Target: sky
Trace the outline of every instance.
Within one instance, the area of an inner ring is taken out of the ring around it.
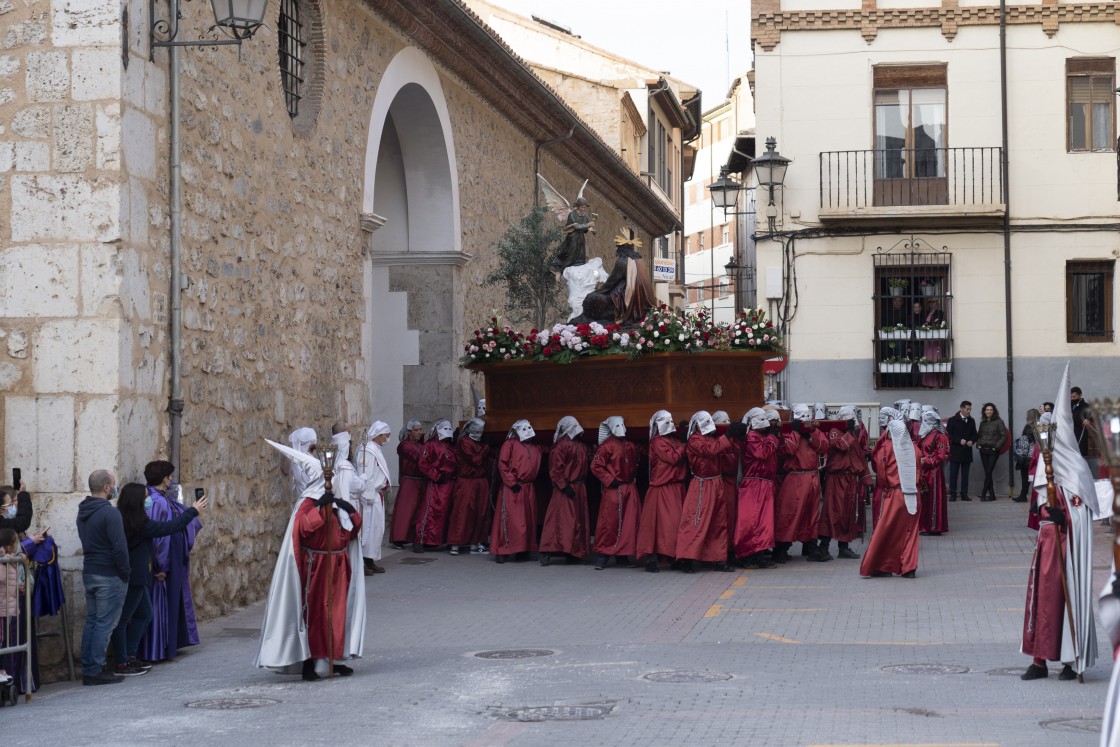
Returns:
[[[523,16],[537,16],[568,28],[587,42],[699,87],[703,94],[703,107],[706,111],[724,101],[732,79],[751,68],[749,0],[591,0],[489,0]]]

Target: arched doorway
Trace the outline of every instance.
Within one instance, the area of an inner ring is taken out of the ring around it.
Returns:
[[[367,363],[372,414],[398,428],[409,418],[426,421],[461,417],[456,389],[461,309],[458,275],[469,256],[462,253],[457,170],[449,115],[437,71],[419,49],[407,48],[397,54],[387,68],[375,96],[366,151],[362,225],[367,234],[366,294],[369,299],[363,337],[364,356]],[[395,451],[387,448],[386,456],[395,472]]]

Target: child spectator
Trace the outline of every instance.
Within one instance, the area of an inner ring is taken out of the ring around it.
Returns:
[[[0,532],[0,558],[6,558],[10,562],[0,563],[0,648],[6,647],[14,637],[15,627],[18,623],[20,602],[19,595],[23,591],[26,578],[24,565],[19,561],[23,558],[17,533],[9,528],[2,528]],[[12,684],[13,678],[4,669],[0,668],[0,685]]]

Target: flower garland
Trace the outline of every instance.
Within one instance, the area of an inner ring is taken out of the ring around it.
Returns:
[[[684,311],[663,304],[652,309],[636,327],[623,328],[616,324],[603,325],[596,322],[577,325],[559,323],[548,329],[532,329],[527,335],[517,332],[493,315],[486,326],[475,330],[464,347],[463,364],[487,363],[514,360],[531,360],[569,363],[581,357],[626,354],[631,360],[646,354],[664,352],[681,352],[700,353],[706,350],[735,351],[757,350],[784,353],[784,348],[773,324],[760,309],[744,309],[732,323],[713,323],[706,310]]]

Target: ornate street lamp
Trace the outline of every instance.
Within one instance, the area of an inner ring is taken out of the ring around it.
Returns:
[[[150,60],[154,60],[154,52],[157,47],[239,45],[254,34],[262,24],[267,7],[267,0],[211,0],[215,24],[210,30],[219,29],[231,38],[221,39],[178,40],[181,15],[179,0],[168,0],[169,13],[167,19],[157,18],[155,10],[156,0],[149,0],[149,46]]]
[[[727,211],[736,207],[739,193],[743,188],[742,183],[730,177],[726,166],[721,166],[719,178],[708,186],[714,206],[723,210],[726,216]]]
[[[758,184],[768,190],[768,204],[766,213],[768,221],[768,230],[772,235],[776,229],[777,210],[775,204],[774,196],[775,188],[783,186],[788,166],[793,161],[781,155],[776,149],[776,138],[768,137],[766,141],[766,152],[752,161],[752,166],[757,177]]]

